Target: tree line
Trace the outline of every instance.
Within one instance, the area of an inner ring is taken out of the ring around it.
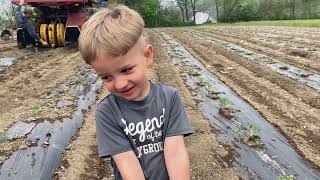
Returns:
[[[320,17],[320,0],[170,0],[114,0],[113,2],[122,3],[138,11],[144,18],[148,27],[167,26],[174,26],[196,24],[195,17],[198,12],[202,12],[208,14],[207,22],[233,22],[248,21],[271,20],[319,19]]]
[[[271,20],[305,19],[320,19],[320,0],[109,0],[108,4],[119,3],[124,4],[138,11],[144,18],[147,27],[174,26],[179,26],[196,24],[196,14],[200,12],[206,13],[208,16],[206,23],[215,22],[233,22],[248,21]],[[14,7],[10,4],[0,16],[0,29],[12,23]]]

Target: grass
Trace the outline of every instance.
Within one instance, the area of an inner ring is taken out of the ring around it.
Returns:
[[[70,78],[70,82],[76,84],[76,83],[80,83],[81,82],[81,78],[77,75],[73,76]]]
[[[282,26],[301,27],[320,27],[320,19],[310,19],[306,20],[281,20],[263,21],[252,21],[246,22],[228,23],[220,23],[216,24],[204,25],[205,26]]]
[[[33,104],[31,108],[34,113],[36,113],[42,110],[43,109],[41,105],[37,104],[34,104],[34,106]]]
[[[0,142],[7,140],[8,138],[7,132],[2,132],[4,133],[0,133]]]

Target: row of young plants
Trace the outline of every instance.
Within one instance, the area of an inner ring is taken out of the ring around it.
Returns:
[[[302,83],[320,92],[320,74],[309,71],[281,61],[260,53],[249,50],[235,44],[231,43],[209,36],[207,32],[194,31],[189,34],[198,39],[202,40],[214,45],[221,47],[227,51],[230,51],[247,60],[252,61],[261,65],[271,70],[284,76],[294,80]]]
[[[197,77],[198,80],[197,85],[204,88],[206,93],[205,95],[209,98],[218,102],[220,108],[218,112],[222,116],[227,120],[232,120],[233,116],[234,118],[234,113],[240,112],[240,110],[236,109],[233,105],[232,101],[226,96],[222,95],[225,93],[215,91],[214,85],[209,82],[211,81],[208,80],[198,72],[191,66],[188,65],[184,63],[183,59],[181,59],[182,65],[185,70],[184,72],[188,74],[190,76]],[[258,148],[262,148],[263,147],[263,143],[261,141],[259,134],[261,130],[255,123],[249,123],[245,126],[241,125],[238,130],[234,133],[235,137],[238,141],[241,141],[252,147]]]
[[[246,124],[237,121],[237,113],[241,112],[234,104],[230,99],[226,93],[222,91],[218,91],[219,87],[215,87],[215,83],[205,76],[201,69],[188,61],[185,56],[182,55],[177,44],[170,44],[168,37],[163,37],[167,42],[166,42],[169,47],[169,54],[173,60],[175,65],[179,66],[181,76],[184,80],[188,86],[188,81],[194,81],[194,87],[188,87],[193,90],[192,94],[196,95],[195,91],[208,98],[214,101],[219,107],[218,112],[221,118],[235,125],[237,130],[234,131],[233,134],[234,141],[245,144],[250,147],[258,150],[259,151],[264,151],[264,144],[260,136],[262,129],[253,121]],[[283,171],[281,169],[278,179],[280,180],[284,180],[286,179],[291,180],[296,177],[288,175]],[[160,34],[161,36],[165,36],[167,34]],[[199,99],[196,96],[195,99]]]

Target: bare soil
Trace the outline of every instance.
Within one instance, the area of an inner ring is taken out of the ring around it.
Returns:
[[[210,71],[217,75],[220,79],[237,92],[240,96],[251,104],[269,121],[273,124],[288,138],[290,143],[295,147],[297,151],[305,157],[317,167],[319,167],[320,157],[319,145],[320,139],[318,134],[320,127],[320,112],[318,103],[319,93],[312,89],[290,79],[265,68],[256,63],[243,58],[232,52],[228,52],[222,48],[203,41],[196,38],[191,35],[191,29],[167,29],[165,31],[177,39],[198,59],[206,65]]]

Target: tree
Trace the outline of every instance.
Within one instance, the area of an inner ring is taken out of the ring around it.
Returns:
[[[216,12],[216,18],[217,22],[221,21],[219,19],[219,0],[215,0]]]
[[[196,24],[196,12],[197,14],[196,7],[196,3],[199,1],[197,0],[190,0],[192,10],[193,16],[193,24]]]
[[[3,10],[2,14],[0,18],[1,23],[0,23],[1,25],[1,29],[7,28],[9,27],[13,27],[15,24],[15,5],[11,4],[8,5],[1,10]]]
[[[185,11],[183,3],[179,0],[176,0],[177,3],[182,15],[183,22],[186,22],[185,17]]]
[[[291,11],[291,19],[295,19],[295,0],[288,0],[288,4]]]

